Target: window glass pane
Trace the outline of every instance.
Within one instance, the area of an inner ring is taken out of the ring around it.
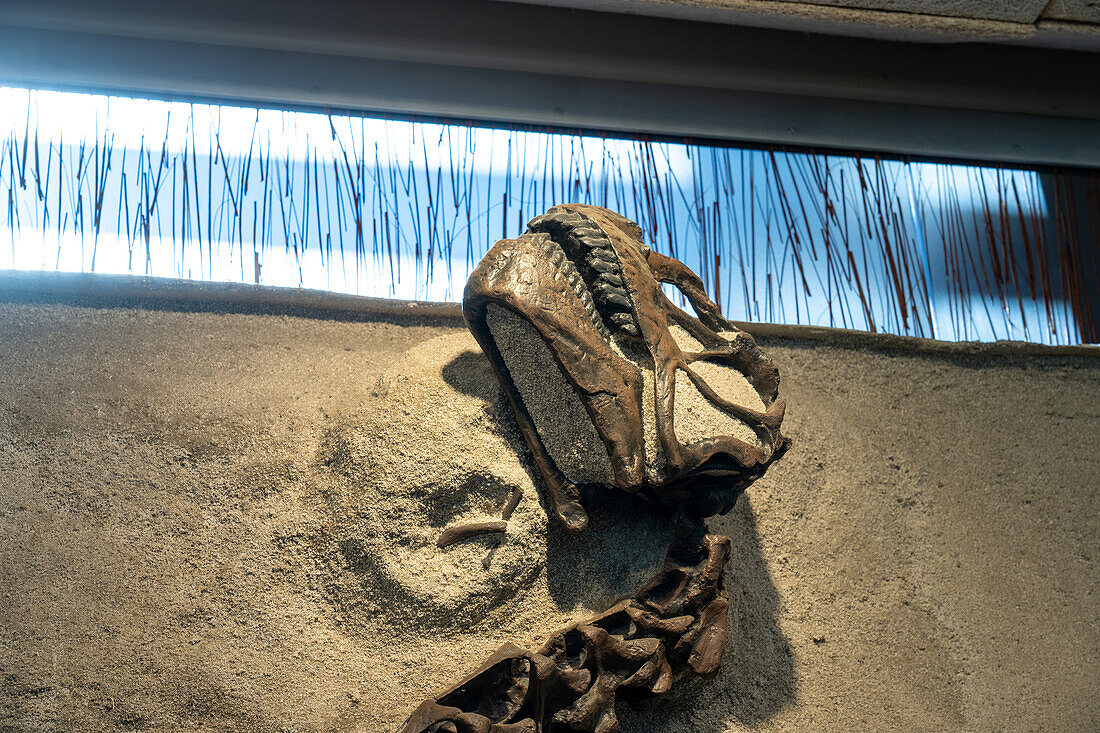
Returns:
[[[640,223],[655,249],[679,258],[697,272],[727,315],[735,319],[832,326],[956,340],[1016,339],[1073,344],[1089,333],[1096,305],[1098,181],[1096,172],[1057,172],[902,161],[875,157],[602,137],[0,88],[0,267],[132,274],[305,287],[374,296],[457,301],[469,271],[496,240],[523,232],[527,220],[558,203],[583,202],[609,207]]]

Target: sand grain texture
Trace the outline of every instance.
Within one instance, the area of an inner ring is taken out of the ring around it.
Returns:
[[[0,302],[0,730],[105,730],[392,731],[412,707],[506,640],[536,645],[549,629],[585,615],[638,584],[663,552],[663,526],[625,500],[600,509],[584,538],[565,537],[548,523],[487,363],[457,319],[233,310],[190,311],[165,306]],[[928,352],[760,338],[782,372],[793,448],[728,516],[710,523],[732,538],[730,644],[718,677],[684,684],[646,713],[624,713],[624,731],[985,730],[1077,731],[1100,728],[1100,573],[1100,358],[1076,353],[996,356],[964,347]],[[507,531],[437,548],[438,533],[457,522],[493,519],[515,486],[525,492]]]

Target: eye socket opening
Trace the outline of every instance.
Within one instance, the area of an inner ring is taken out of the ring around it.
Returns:
[[[670,281],[665,280],[660,282],[661,289],[667,300],[669,305],[683,317],[690,319],[701,320],[698,311],[687,292],[678,284]],[[682,322],[679,318],[676,322]]]
[[[723,477],[735,474],[740,475],[745,473],[745,467],[731,455],[723,451],[718,451],[709,457],[701,464],[691,471],[689,475],[696,477],[701,476],[716,476]]]

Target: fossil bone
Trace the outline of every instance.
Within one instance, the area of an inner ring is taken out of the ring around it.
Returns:
[[[705,294],[701,281],[680,262],[648,249],[637,225],[610,211],[593,206],[571,205],[554,207],[529,223],[526,235],[496,243],[469,279],[462,304],[468,325],[495,368],[549,494],[551,509],[569,529],[581,530],[587,522],[581,494],[597,485],[640,494],[668,508],[689,502],[701,517],[729,511],[738,494],[786,450],[788,443],[779,430],[785,404],[778,394],[779,372],[748,335],[726,320]],[[525,368],[502,337],[500,310],[509,311],[541,340],[553,365],[574,394],[566,401],[584,409],[589,425],[571,427],[575,434],[591,428],[603,446],[610,464],[588,460],[595,469],[589,473],[561,464],[577,452],[573,447],[553,444],[554,421],[532,414],[531,405],[537,398],[530,387],[524,396]],[[703,436],[692,426],[677,430],[686,413],[676,410],[676,400],[710,404],[710,410],[728,416],[730,430]],[[726,399],[706,375],[724,371],[756,393],[751,405]],[[682,292],[699,317],[694,317],[672,304],[660,286],[669,282]],[[687,333],[700,349],[683,350],[672,329]],[[657,437],[658,446],[644,446],[646,432]],[[647,454],[660,455],[660,460],[646,461]]]
[[[618,730],[616,703],[663,695],[683,675],[713,673],[725,647],[728,601],[722,573],[731,548],[729,538],[707,534],[703,518],[730,510],[740,493],[788,449],[790,441],[779,432],[784,412],[777,369],[750,337],[721,315],[698,279],[683,263],[649,250],[637,225],[606,209],[582,205],[557,206],[531,221],[524,236],[496,243],[471,276],[464,292],[463,312],[468,326],[493,366],[547,492],[551,512],[571,531],[587,527],[586,496],[600,490],[619,490],[639,496],[674,514],[675,536],[660,574],[638,592],[591,619],[554,634],[536,653],[506,643],[470,676],[416,708],[401,733],[549,733],[570,730],[609,733]],[[504,520],[449,528],[439,540],[440,547],[465,536],[504,529]],[[698,315],[689,315],[666,298],[662,282],[677,287]],[[506,520],[519,497],[513,494],[502,516]]]
[[[512,731],[535,733],[575,730],[608,733],[618,730],[616,702],[636,702],[668,692],[677,678],[690,674],[710,674],[717,669],[725,646],[728,600],[722,574],[731,543],[727,537],[704,534],[702,525],[682,517],[675,541],[660,573],[637,594],[618,603],[597,616],[553,634],[536,653],[506,643],[472,674],[414,711],[400,733],[438,733],[442,731],[505,733]]]
[[[507,522],[502,520],[469,523],[449,528],[443,532],[437,541],[437,546],[443,548],[468,537],[491,533],[498,533],[506,531]]]

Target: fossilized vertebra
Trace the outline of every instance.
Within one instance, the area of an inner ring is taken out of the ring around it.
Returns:
[[[684,528],[668,555],[663,570],[634,597],[620,601],[602,614],[554,634],[536,653],[507,643],[468,677],[421,706],[407,720],[401,733],[551,733],[555,731],[585,731],[607,733],[618,730],[616,703],[621,699],[631,703],[668,692],[677,678],[686,674],[708,674],[717,670],[725,644],[728,600],[721,573],[729,554],[729,538],[702,534],[697,526]]]

